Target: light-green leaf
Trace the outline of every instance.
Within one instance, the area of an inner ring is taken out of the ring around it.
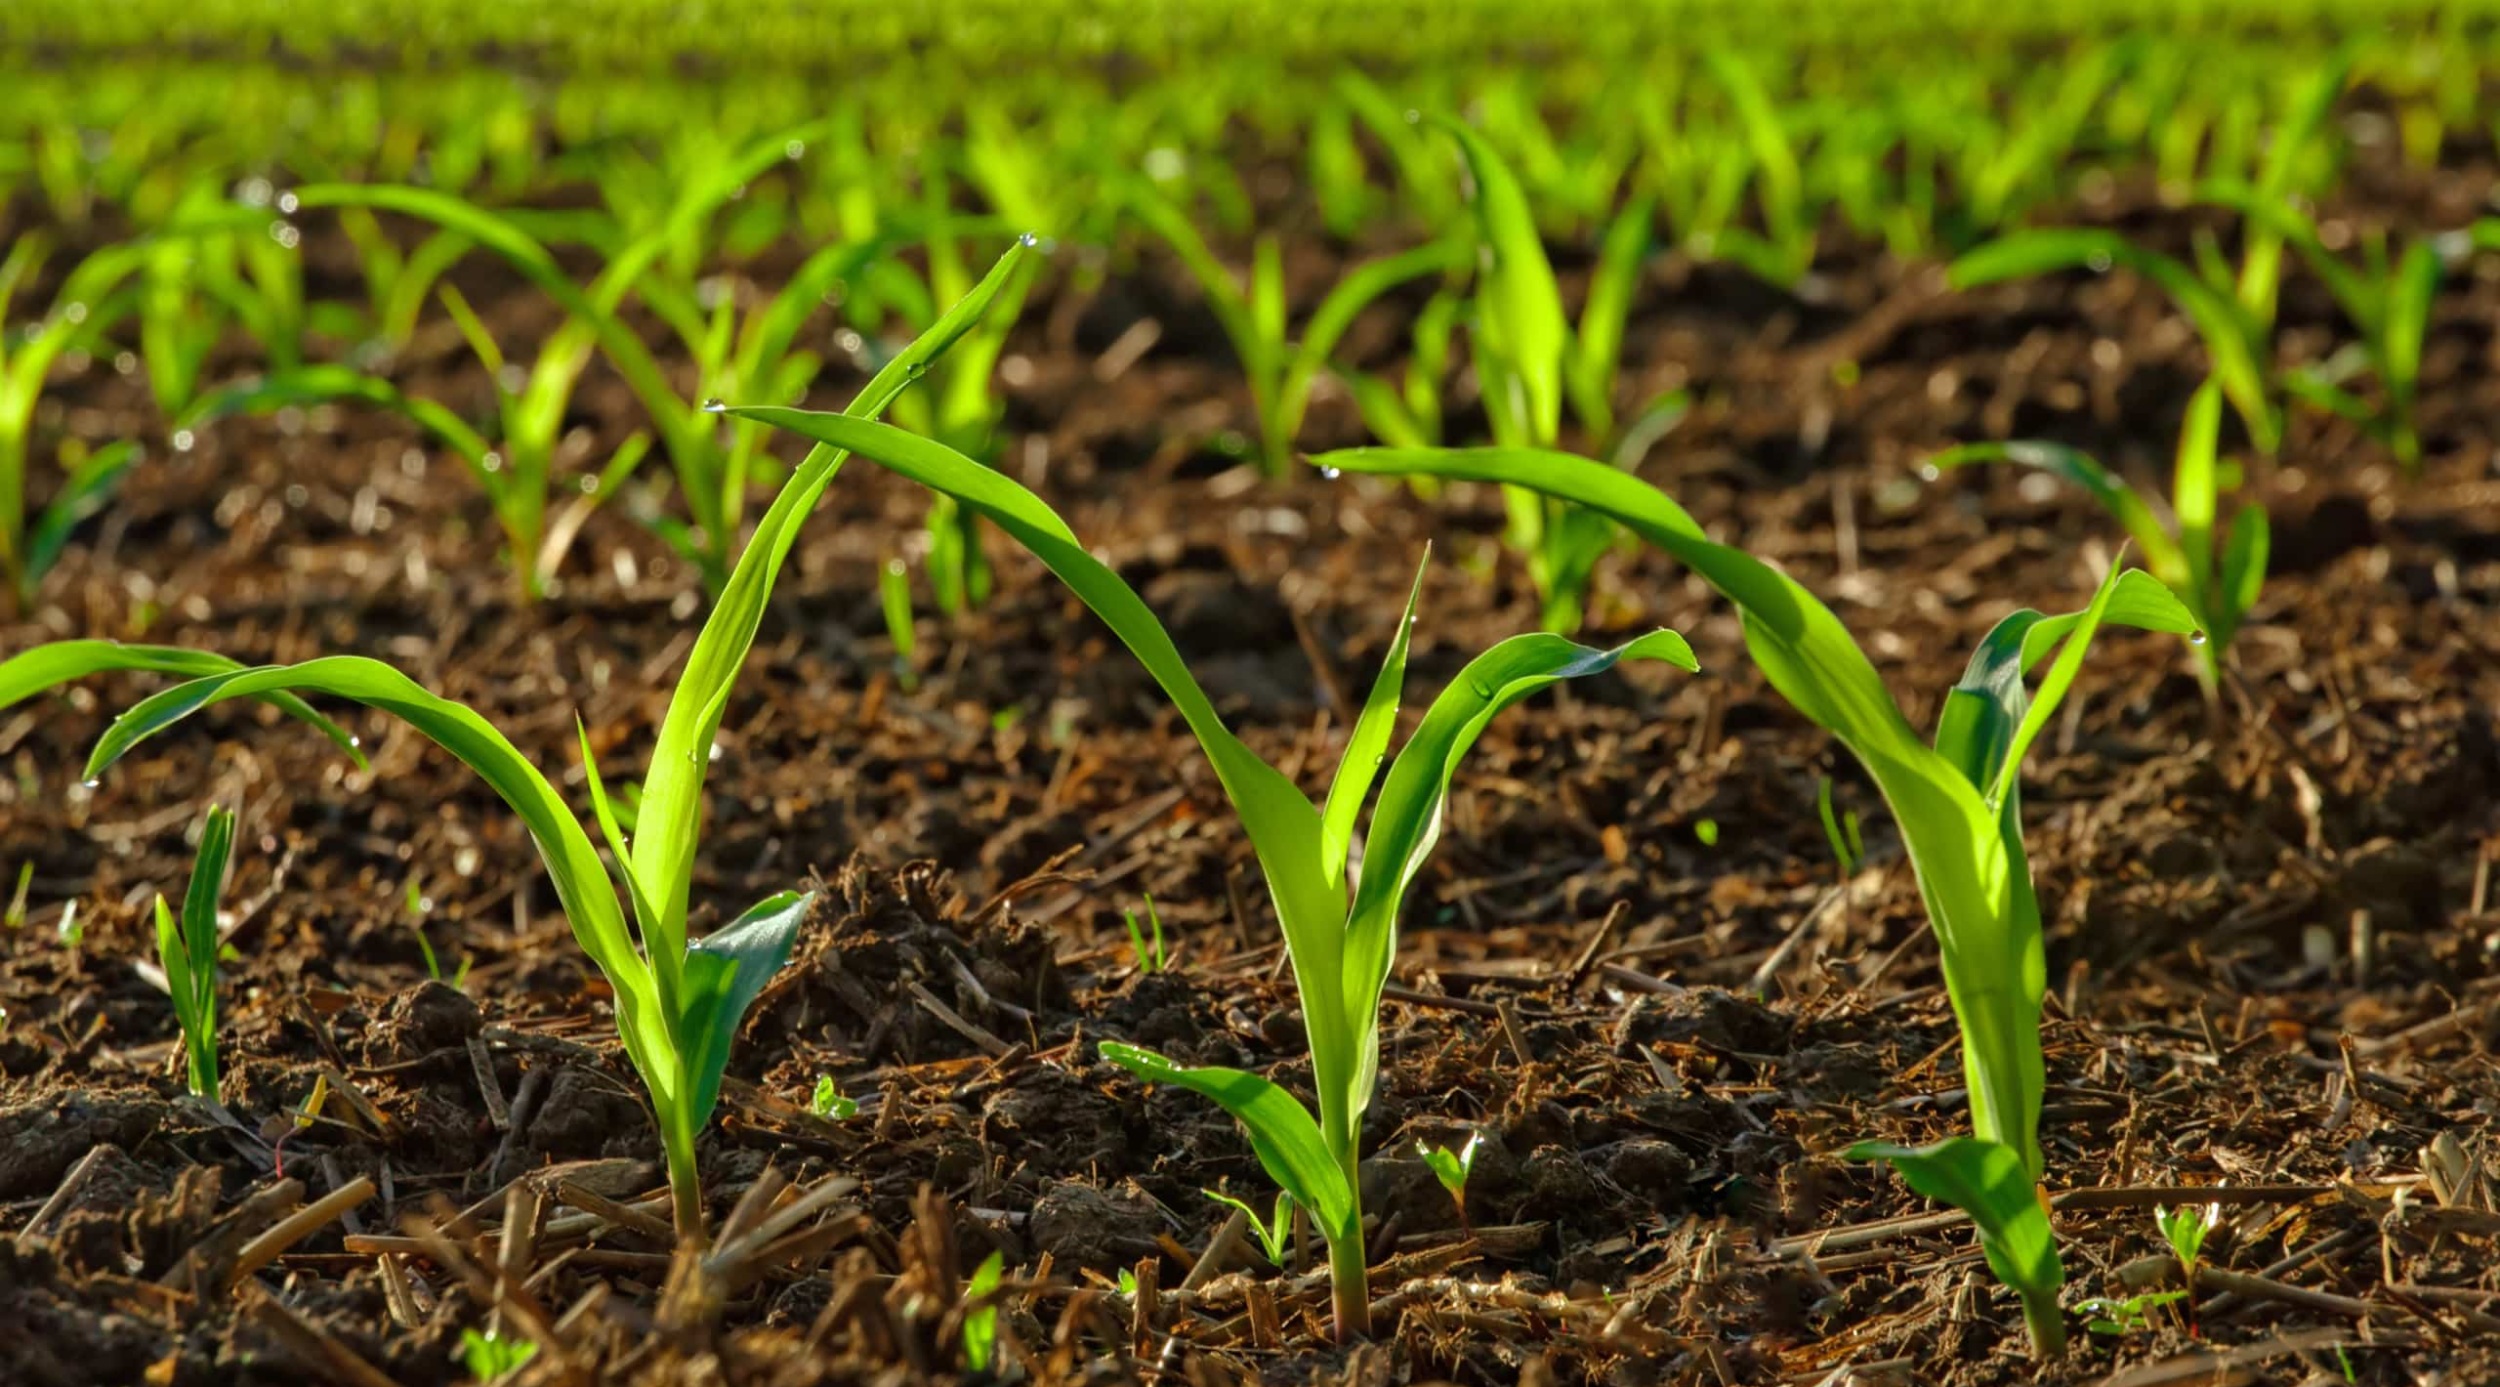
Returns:
[[[1317,1123],[1293,1096],[1266,1079],[1242,1071],[1213,1066],[1185,1068],[1160,1055],[1121,1042],[1101,1042],[1102,1056],[1150,1083],[1173,1084],[1211,1099],[1240,1121],[1263,1168],[1277,1184],[1310,1211],[1332,1243],[1359,1234],[1351,1225],[1353,1205],[1344,1175],[1323,1140]]]
[[[2064,1353],[2064,1319],[2056,1298],[2064,1280],[2053,1231],[2034,1184],[2018,1154],[1999,1143],[1957,1136],[1922,1148],[1863,1141],[1846,1152],[1851,1160],[1879,1160],[1891,1163],[1915,1192],[1959,1208],[1972,1217],[1992,1273],[2021,1296],[2036,1356],[2046,1361]]]

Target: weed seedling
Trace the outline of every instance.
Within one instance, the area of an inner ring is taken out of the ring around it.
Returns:
[[[472,1378],[481,1383],[491,1382],[519,1369],[531,1360],[539,1346],[533,1339],[509,1337],[471,1328],[462,1330],[460,1345],[462,1363]]]
[[[845,1121],[857,1115],[859,1108],[857,1101],[841,1093],[834,1079],[829,1075],[822,1075],[817,1080],[810,1099],[809,1110],[816,1117],[836,1122]]]
[[[1295,1208],[1294,1198],[1290,1191],[1279,1189],[1271,1217],[1265,1219],[1245,1201],[1216,1190],[1202,1191],[1207,1197],[1240,1213],[1269,1263],[1280,1269],[1286,1267]]]
[[[2145,1329],[2152,1309],[2183,1299],[2186,1293],[2177,1291],[2144,1292],[2124,1299],[2093,1297],[2078,1302],[2075,1308],[2086,1316],[2086,1332],[2113,1337],[2122,1337]]]
[[[1150,892],[1144,896],[1146,926],[1141,928],[1138,911],[1124,910],[1126,927],[1136,966],[1141,973],[1152,974],[1163,972],[1167,963],[1162,924]]]
[[[965,1310],[961,1330],[961,1345],[966,1366],[975,1373],[988,1373],[996,1352],[998,1309],[994,1299],[1003,1278],[1003,1255],[993,1250],[978,1266],[964,1287]]]
[[[1472,1134],[1462,1148],[1454,1152],[1448,1147],[1435,1148],[1421,1141],[1417,1143],[1417,1153],[1452,1199],[1461,1220],[1462,1228],[1472,1232],[1466,1202],[1466,1188],[1476,1156],[1482,1144],[1481,1132]]]

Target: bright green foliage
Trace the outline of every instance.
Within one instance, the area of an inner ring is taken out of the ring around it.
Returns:
[[[2095,229],[2019,230],[1961,256],[1948,271],[1956,289],[2075,269],[2105,271],[2117,265],[2128,268],[2159,285],[2195,325],[2206,347],[2211,377],[2234,406],[2260,450],[2272,454],[2281,439],[2281,421],[2270,394],[2265,365],[2271,354],[2268,339],[2227,282],[2220,288],[2182,261],[2135,245],[2117,232]]]
[[[2060,444],[2029,441],[1964,445],[1929,460],[1930,474],[1977,462],[2010,462],[2031,466],[2077,485],[2108,511],[2143,554],[2150,571],[2177,594],[2195,618],[2198,672],[2210,697],[2219,686],[2222,658],[2262,590],[2271,547],[2267,511],[2253,500],[2239,505],[2225,533],[2218,531],[2219,499],[2225,487],[2225,470],[2217,458],[2221,399],[2210,380],[2191,398],[2178,443],[2169,516],[2166,521],[2123,479],[2080,451]]]
[[[1684,562],[1740,607],[1748,649],[1774,688],[1859,758],[1895,815],[1940,946],[1945,980],[1962,1031],[1963,1065],[1976,1133],[2013,1151],[2034,1180],[2043,1166],[2036,1133],[2044,1082],[2038,1019],[2047,977],[2040,918],[2021,837],[2019,774],[2025,753],[2067,696],[2094,635],[2105,622],[2183,634],[2196,629],[2189,611],[2151,575],[2113,569],[2086,610],[2056,617],[2020,610],[1992,627],[1945,701],[1932,745],[1915,733],[1872,665],[1835,616],[1802,585],[1739,550],[1710,541],[1690,515],[1663,493],[1611,467],[1561,454],[1492,449],[1410,451],[1360,448],[1313,459],[1347,471],[1527,485],[1610,517]],[[2046,662],[2036,691],[2024,678]]]
[[[1444,441],[1442,393],[1455,328],[1467,303],[1462,297],[1445,289],[1434,294],[1417,314],[1409,330],[1409,351],[1404,371],[1396,381],[1338,364],[1333,370],[1350,391],[1368,430],[1386,445],[1404,447],[1438,446]]]
[[[1466,1218],[1466,1188],[1476,1156],[1482,1144],[1482,1132],[1471,1134],[1467,1142],[1457,1152],[1445,1147],[1435,1148],[1418,1141],[1417,1152],[1456,1205],[1464,1222]]]
[[[212,652],[179,647],[123,643],[103,640],[65,640],[37,646],[0,662],[0,709],[73,680],[111,671],[136,671],[174,675],[185,679],[241,671],[245,665]],[[279,693],[268,696],[270,704],[318,729],[362,768],[365,763],[357,738],[292,694]]]
[[[1147,605],[1031,492],[941,444],[854,418],[771,407],[733,411],[857,452],[972,507],[1035,554],[1105,621],[1152,675],[1196,736],[1252,840],[1283,928],[1309,1033],[1320,1113],[1316,1120],[1297,1100],[1263,1078],[1225,1069],[1184,1069],[1133,1047],[1104,1043],[1104,1055],[1153,1081],[1179,1084],[1214,1099],[1243,1122],[1266,1170],[1312,1214],[1330,1244],[1339,1334],[1364,1333],[1367,1319],[1357,1164],[1360,1123],[1376,1084],[1380,1000],[1394,954],[1397,918],[1406,893],[1439,837],[1442,810],[1457,763],[1493,715],[1556,680],[1598,673],[1626,659],[1656,658],[1689,670],[1696,667],[1681,636],[1662,630],[1613,650],[1591,650],[1550,634],[1513,637],[1474,659],[1433,704],[1386,774],[1358,872],[1351,856],[1363,805],[1388,758],[1413,620],[1412,595],[1381,671],[1352,729],[1324,805],[1316,808],[1297,786],[1233,737]]]
[[[1276,1197],[1271,1216],[1264,1218],[1245,1201],[1216,1190],[1202,1191],[1211,1199],[1235,1210],[1243,1216],[1270,1264],[1280,1268],[1285,1267],[1295,1208],[1294,1198],[1290,1190],[1280,1189]]]
[[[2075,1309],[2088,1317],[2085,1326],[2087,1332],[2112,1337],[2123,1337],[2147,1326],[2151,1310],[2183,1299],[2186,1293],[2178,1291],[2143,1292],[2123,1299],[2107,1297],[2091,1297],[2077,1302]]]
[[[101,508],[139,454],[135,444],[122,443],[84,454],[64,448],[60,460],[66,477],[30,530],[26,513],[26,492],[37,406],[50,372],[61,357],[90,341],[108,325],[115,291],[141,268],[149,251],[143,242],[96,250],[67,274],[44,318],[25,328],[0,331],[0,581],[6,581],[8,599],[21,609],[32,601],[36,584],[54,562],[72,527]],[[19,235],[0,264],[0,323],[20,286],[34,277],[48,257],[49,245],[41,235]]]
[[[1632,467],[1661,434],[1681,418],[1689,403],[1681,391],[1652,399],[1628,419],[1618,422],[1612,410],[1622,337],[1651,237],[1652,206],[1648,198],[1634,198],[1606,230],[1576,333],[1569,323],[1556,279],[1519,182],[1486,141],[1466,125],[1444,121],[1465,156],[1474,187],[1473,207],[1482,247],[1471,342],[1493,440],[1503,448],[1550,449],[1559,444],[1565,400],[1598,454],[1619,467]],[[1566,634],[1581,626],[1593,567],[1615,540],[1615,528],[1600,517],[1520,487],[1504,491],[1510,520],[1505,541],[1524,557],[1541,602],[1541,621],[1546,630]]]
[[[115,721],[89,761],[89,776],[98,776],[136,744],[209,704],[249,694],[316,692],[351,699],[394,714],[464,761],[522,817],[540,851],[578,941],[614,989],[620,1036],[653,1101],[682,1237],[702,1237],[702,1206],[694,1143],[717,1101],[730,1044],[746,1008],[788,955],[810,899],[792,891],[775,894],[700,941],[688,939],[689,894],[699,841],[704,779],[730,691],[761,621],[769,592],[802,522],[845,458],[839,450],[817,449],[774,501],[696,640],[663,719],[630,841],[616,817],[581,730],[592,808],[624,886],[619,890],[593,839],[553,785],[498,730],[465,705],[437,697],[385,664],[357,656],[206,675],[144,701]],[[878,409],[977,318],[1015,268],[1013,250],[973,294],[862,390],[854,409]]]
[[[834,1121],[845,1121],[857,1115],[859,1108],[857,1101],[841,1093],[831,1075],[821,1075],[818,1080],[811,1095],[810,1111],[814,1116]]]
[[[2286,370],[2281,383],[2292,397],[2358,424],[2385,445],[2407,472],[2417,471],[2422,457],[2416,419],[2421,358],[2432,304],[2444,273],[2440,242],[2422,238],[2393,253],[2383,229],[2360,237],[2360,263],[2357,267],[2326,247],[2315,219],[2256,190],[2209,183],[2203,195],[2245,214],[2253,236],[2266,235],[2278,251],[2287,244],[2326,288],[2360,336],[2323,361]],[[2380,399],[2374,404],[2347,387],[2364,371],[2376,378]]]
[[[879,576],[880,609],[894,654],[893,665],[897,680],[906,691],[917,687],[918,675],[916,630],[908,571],[902,559],[889,557],[880,565]]]
[[[1021,276],[1001,293],[991,312],[911,390],[896,400],[893,412],[898,425],[944,442],[988,465],[997,465],[1005,402],[995,388],[995,368],[1030,287],[1030,276]],[[944,496],[933,497],[927,528],[930,546],[926,564],[938,610],[949,617],[986,602],[993,582],[977,519]],[[970,282],[962,248],[962,229],[939,208],[932,208],[925,234],[928,271],[925,282],[906,273],[902,261],[886,261],[881,293],[898,308],[905,323],[923,330],[945,305],[960,298]],[[762,435],[771,432],[765,425],[740,419],[732,426]]]
[[[964,1294],[967,1307],[961,1327],[961,1345],[966,1366],[976,1373],[989,1372],[996,1351],[998,1309],[994,1299],[1003,1277],[1003,1255],[994,1250],[982,1261],[966,1284]]]
[[[1991,1273],[2020,1296],[2036,1357],[2044,1361],[2063,1356],[2066,1324],[2057,1300],[2064,1276],[2048,1214],[2036,1187],[2036,1179],[2015,1151],[1998,1142],[1972,1137],[1956,1137],[1922,1148],[1875,1142],[1858,1143],[1847,1151],[1849,1159],[1888,1161],[1916,1193],[1956,1206],[1973,1218]]]
[[[1167,243],[1201,287],[1233,347],[1248,383],[1259,428],[1259,464],[1269,476],[1281,476],[1289,467],[1313,385],[1360,312],[1381,295],[1412,279],[1453,269],[1461,262],[1457,246],[1442,241],[1359,265],[1327,293],[1305,321],[1298,341],[1292,341],[1281,244],[1272,232],[1257,238],[1246,285],[1218,259],[1187,213],[1165,193],[1140,179],[1129,186],[1130,211],[1146,228]]]
[[[1827,776],[1818,780],[1817,797],[1818,815],[1835,859],[1844,878],[1854,876],[1866,858],[1858,815],[1854,809],[1836,815],[1833,799],[1833,781]]]
[[[2210,1203],[2201,1206],[2183,1205],[2175,1209],[2156,1205],[2154,1222],[2179,1263],[2184,1280],[2192,1289],[2197,1265],[2207,1237],[2220,1221],[2220,1204]]]
[[[491,1382],[519,1369],[531,1360],[540,1346],[533,1340],[482,1332],[470,1327],[462,1331],[460,1345],[462,1363],[472,1378],[481,1383]]]
[[[207,812],[179,918],[159,893],[154,906],[157,955],[177,1016],[187,1056],[186,1077],[190,1092],[214,1103],[220,1094],[216,1039],[216,990],[219,937],[217,909],[233,841],[233,810],[217,805]]]
[[[1167,964],[1163,927],[1151,893],[1144,897],[1146,925],[1142,927],[1136,910],[1124,911],[1127,932],[1132,948],[1132,956],[1141,972],[1151,974],[1163,972]]]

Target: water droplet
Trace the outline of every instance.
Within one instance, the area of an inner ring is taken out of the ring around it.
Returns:
[[[1040,237],[1035,233],[1029,231],[1019,234],[1018,240],[1019,244],[1027,249],[1039,247]]]
[[[360,736],[355,734],[349,734],[346,740],[348,747],[352,749],[360,748],[362,744]]]
[[[481,469],[490,474],[499,473],[503,466],[503,460],[499,453],[493,452],[487,452],[481,459]]]
[[[196,442],[194,434],[188,429],[174,431],[170,440],[172,447],[178,452],[188,453],[193,450]]]
[[[1342,476],[1341,470],[1335,466],[1323,465],[1318,470],[1323,479],[1330,480],[1335,480]]]
[[[88,778],[82,781],[82,788],[89,790],[94,790],[100,788],[101,783],[100,778]]]
[[[2188,638],[2191,644],[2200,646],[2206,644],[2209,638],[2206,632],[2200,629],[2190,632]]]
[[[1942,470],[1931,462],[1919,466],[1919,474],[1922,480],[1929,482],[1938,481],[1942,475]]]
[[[701,406],[703,412],[711,414],[721,414],[726,412],[726,404],[716,397],[705,400]]]
[[[279,211],[288,214],[292,214],[299,210],[300,204],[298,197],[293,191],[282,193],[278,198],[276,204]]]
[[[793,139],[786,142],[784,148],[785,157],[792,160],[800,159],[805,152],[805,144],[802,140]]]

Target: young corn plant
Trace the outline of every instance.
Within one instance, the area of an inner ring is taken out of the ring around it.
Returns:
[[[2036,1356],[2044,1360],[2062,1356],[2066,1329],[2058,1295],[2065,1279],[2052,1228],[2034,1176],[2011,1148],[1979,1137],[1957,1136],[1922,1147],[1862,1141],[1845,1152],[1849,1160],[1888,1162],[1915,1192],[1961,1209],[1971,1217],[1992,1274],[2020,1297]]]
[[[2113,567],[2085,609],[2056,617],[2023,609],[1991,628],[1942,706],[1932,742],[1915,732],[1866,656],[1834,615],[1803,586],[1740,550],[1710,541],[1689,514],[1659,490],[1602,463],[1558,453],[1483,448],[1447,450],[1356,449],[1315,457],[1314,464],[1356,472],[1519,485],[1601,513],[1682,561],[1740,608],[1747,647],[1775,690],[1857,756],[1894,813],[1940,948],[1944,978],[1962,1035],[1962,1059],[1978,1155],[1954,1155],[1956,1162],[1984,1161],[1987,1178],[1971,1188],[1993,1189],[2013,1170],[2027,1188],[2041,1179],[2043,1159],[2037,1131],[2045,1082],[2039,1023],[2047,973],[2040,915],[2021,834],[2020,770],[2028,750],[2070,692],[2094,637],[2105,624],[2191,635],[2196,618],[2151,574]],[[2023,1294],[2037,1350],[2052,1355],[2064,1342],[2052,1288],[2042,1300],[2034,1282],[2010,1281]],[[2035,688],[2025,676],[2046,666]]]
[[[1607,228],[1576,332],[1566,317],[1561,293],[1519,183],[1482,137],[1462,123],[1443,121],[1464,154],[1474,185],[1473,204],[1482,247],[1471,346],[1495,445],[1520,450],[1556,448],[1566,401],[1600,456],[1627,469],[1686,411],[1686,396],[1667,391],[1619,422],[1612,409],[1623,331],[1651,239],[1652,203],[1636,196]],[[1546,630],[1566,634],[1581,626],[1594,565],[1615,541],[1615,529],[1601,517],[1526,488],[1510,487],[1504,493],[1509,519],[1506,541],[1526,557]]]
[[[1007,404],[996,387],[996,365],[1028,291],[1030,281],[1019,281],[1004,292],[989,317],[911,390],[896,401],[893,414],[898,426],[936,439],[993,467],[1003,447],[999,432]],[[926,566],[939,612],[951,618],[987,602],[993,582],[977,516],[943,495],[933,497],[926,528],[929,545]],[[969,279],[959,228],[935,206],[927,220],[925,281],[903,272],[888,276],[888,297],[906,324],[923,327],[943,305],[960,297]],[[739,420],[737,427],[767,431],[763,425]]]
[[[153,904],[158,962],[174,1006],[185,1050],[187,1087],[192,1094],[214,1104],[219,1098],[216,989],[220,940],[217,912],[233,839],[233,811],[216,805],[206,815],[191,875],[178,917],[160,893]]]
[[[1186,212],[1170,197],[1142,180],[1132,184],[1127,198],[1133,215],[1171,248],[1199,284],[1239,359],[1250,389],[1259,433],[1257,463],[1270,478],[1288,471],[1313,387],[1340,340],[1364,308],[1393,288],[1426,275],[1448,271],[1460,261],[1454,244],[1437,242],[1359,265],[1327,293],[1304,322],[1298,341],[1292,339],[1280,241],[1270,232],[1257,238],[1246,283],[1218,259]]]
[[[797,892],[776,893],[700,940],[689,938],[689,906],[708,767],[732,686],[761,622],[769,593],[801,524],[845,460],[839,449],[815,449],[768,509],[695,642],[662,721],[630,838],[619,822],[581,729],[581,745],[597,839],[550,781],[491,724],[463,704],[435,696],[386,663],[346,656],[205,675],[144,700],[115,721],[92,754],[87,774],[93,780],[141,742],[202,708],[240,696],[320,694],[348,699],[395,715],[468,765],[520,816],[535,841],[575,935],[614,991],[619,1037],[651,1096],[681,1238],[700,1242],[705,1222],[695,1143],[715,1106],[731,1044],[742,1015],[789,953],[810,899]],[[1017,267],[1014,249],[957,309],[868,383],[851,407],[864,415],[880,409],[979,317]],[[598,852],[603,838],[613,856],[615,877]]]
[[[1381,999],[1394,956],[1401,904],[1439,837],[1443,809],[1458,763],[1488,722],[1504,708],[1559,680],[1595,674],[1628,660],[1654,659],[1693,671],[1693,657],[1680,635],[1661,630],[1611,650],[1590,649],[1549,633],[1512,637],[1472,660],[1431,706],[1392,764],[1386,756],[1396,720],[1416,600],[1411,594],[1377,680],[1353,725],[1325,800],[1320,806],[1229,732],[1153,612],[1117,574],[1090,553],[1061,519],[1028,490],[944,445],[859,419],[778,408],[732,410],[870,458],[912,480],[952,495],[1028,548],[1106,622],[1155,680],[1197,738],[1252,842],[1283,928],[1310,1041],[1318,1115],[1265,1077],[1225,1068],[1185,1068],[1149,1051],[1105,1041],[1103,1055],[1151,1082],[1176,1084],[1212,1099],[1241,1121],[1264,1169],[1312,1215],[1330,1249],[1335,1328],[1341,1337],[1368,1333],[1369,1314],[1358,1167],[1361,1120],[1376,1087]],[[1388,768],[1358,857],[1355,849],[1362,810],[1385,763]]]
[[[2169,513],[2166,518],[2120,477],[2077,449],[2052,443],[2029,441],[1962,445],[1929,460],[1931,476],[1972,463],[2005,462],[2037,468],[2081,488],[2107,511],[2144,555],[2149,570],[2176,593],[2197,620],[2196,668],[2208,698],[2215,696],[2222,676],[2224,654],[2262,591],[2271,545],[2266,509],[2254,501],[2240,504],[2224,532],[2218,522],[2226,470],[2217,457],[2222,398],[2211,380],[2192,396],[2178,443]]]
[[[1446,1147],[1434,1148],[1421,1141],[1417,1142],[1417,1153],[1452,1200],[1464,1229],[1472,1229],[1466,1205],[1466,1189],[1477,1154],[1482,1144],[1482,1132],[1471,1134],[1467,1142],[1457,1150]]]
[[[49,256],[49,245],[40,234],[18,236],[0,265],[0,577],[15,608],[30,606],[37,584],[59,556],[73,527],[102,508],[139,455],[137,445],[123,441],[86,454],[65,444],[58,455],[64,474],[57,489],[29,527],[27,512],[28,479],[38,402],[54,366],[95,338],[123,308],[118,290],[144,266],[152,244],[139,241],[97,250],[69,272],[41,320],[21,326],[8,326],[7,313],[18,288],[32,278]]]
[[[1271,1215],[1264,1218],[1246,1201],[1216,1190],[1201,1191],[1210,1199],[1241,1214],[1269,1263],[1279,1269],[1285,1266],[1296,1206],[1291,1192],[1280,1189],[1274,1202]]]

